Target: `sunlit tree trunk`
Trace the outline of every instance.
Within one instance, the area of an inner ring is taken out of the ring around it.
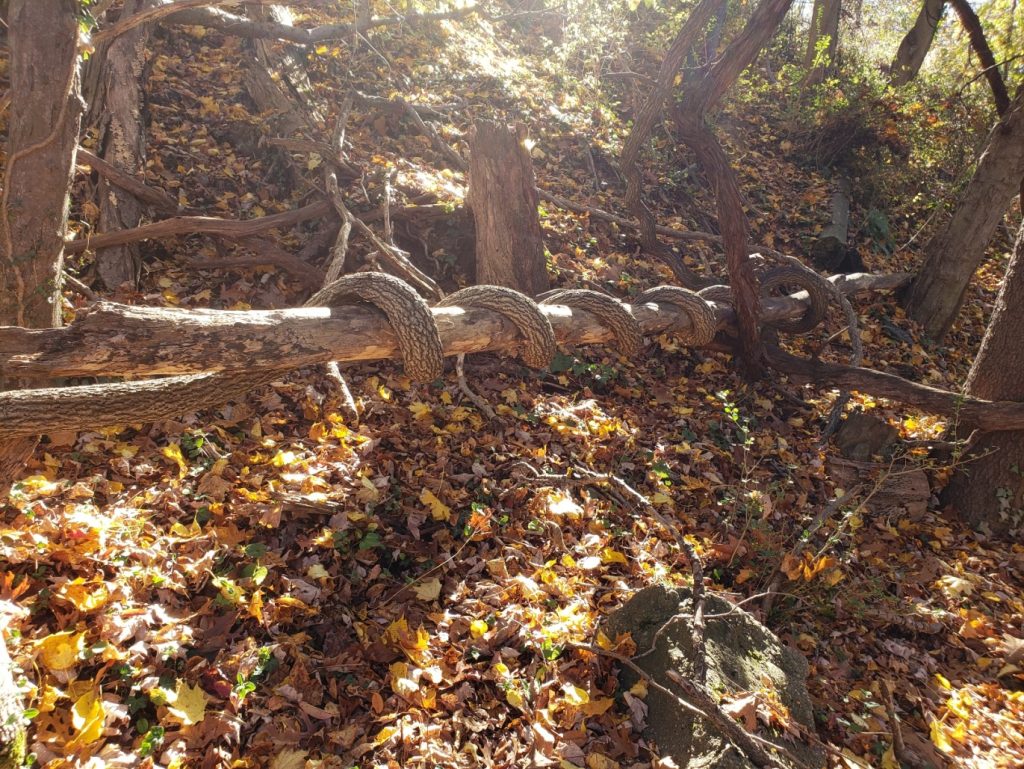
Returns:
[[[949,223],[931,239],[925,249],[925,259],[905,299],[908,315],[923,325],[925,333],[932,341],[940,341],[949,330],[958,314],[971,278],[984,257],[987,246],[1024,179],[1024,89],[1021,88],[1004,117],[991,132],[989,141],[972,178]]]
[[[808,40],[804,64],[808,71],[805,80],[809,83],[820,83],[834,70],[838,43],[841,0],[815,0],[808,35]]]
[[[890,68],[890,83],[895,86],[905,85],[916,77],[929,50],[937,28],[945,7],[945,0],[925,0],[914,25],[903,38]]]

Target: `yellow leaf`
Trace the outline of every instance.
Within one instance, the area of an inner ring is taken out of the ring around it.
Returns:
[[[449,521],[451,516],[451,509],[437,498],[430,490],[424,488],[421,492],[419,500],[429,508],[432,518],[439,521]]]
[[[488,630],[488,623],[478,619],[471,622],[470,627],[471,634],[475,638],[481,638]]]
[[[882,769],[901,769],[900,763],[896,759],[894,753],[894,749],[892,745],[890,745],[883,755],[881,761]]]
[[[162,455],[177,464],[179,471],[179,478],[184,477],[188,471],[188,466],[185,460],[180,447],[179,443],[172,443],[161,450]]]
[[[614,703],[614,698],[598,698],[583,704],[581,708],[582,712],[589,716],[596,716],[601,715],[611,708]]]
[[[307,576],[313,579],[329,579],[330,575],[326,568],[321,564],[312,564],[307,570]]]
[[[590,700],[589,694],[584,690],[570,683],[567,683],[562,686],[562,691],[565,696],[565,700],[572,706],[579,707],[589,702]]]
[[[375,746],[379,746],[388,741],[392,737],[398,733],[398,728],[394,726],[386,726],[377,733],[373,739]]]
[[[170,527],[170,532],[173,536],[184,539],[196,538],[202,534],[202,529],[197,521],[194,518],[190,525],[186,526],[180,522],[176,522]]]
[[[179,679],[174,693],[168,697],[168,709],[170,716],[185,726],[196,724],[204,719],[206,707],[208,700],[206,694],[199,686],[191,687],[184,680]]]
[[[515,687],[509,687],[505,692],[507,702],[514,707],[522,711],[526,711],[526,701],[521,691]]]
[[[110,597],[109,590],[104,582],[96,580],[88,582],[83,578],[79,577],[63,585],[56,591],[56,595],[69,603],[78,610],[84,612],[94,611],[106,604]]]
[[[591,753],[586,760],[587,767],[590,769],[619,769],[619,763],[599,753]]]
[[[938,685],[942,689],[946,691],[950,691],[952,687],[950,681],[941,674],[937,673],[934,676]]]
[[[675,503],[672,498],[662,492],[656,492],[650,497],[650,501],[654,504],[661,505],[671,505]]]
[[[628,565],[628,560],[624,554],[611,548],[603,548],[601,555],[602,562],[607,564],[612,563],[620,563],[624,565]]]
[[[270,762],[270,769],[305,769],[308,752],[304,750],[285,748],[278,753]]]
[[[416,419],[421,420],[432,419],[432,410],[430,406],[420,401],[415,401],[410,404],[408,408],[413,414]]]
[[[105,713],[102,700],[98,695],[97,691],[92,689],[74,701],[71,713],[75,733],[71,741],[66,747],[73,750],[81,746],[95,742],[101,738],[105,723]]]
[[[945,730],[941,722],[937,720],[932,720],[930,727],[930,734],[933,744],[940,750],[945,753],[953,753],[953,747],[946,735]]]
[[[413,591],[419,600],[430,601],[436,600],[439,597],[442,587],[440,579],[435,577],[435,578],[423,582],[413,588]]]
[[[407,700],[411,700],[419,691],[419,687],[418,682],[411,677],[410,669],[407,663],[401,662],[395,662],[390,666],[389,670],[391,677],[391,686],[394,692]]]
[[[64,631],[50,635],[38,642],[40,657],[43,664],[52,671],[65,671],[75,665],[85,647],[84,640],[85,632]]]

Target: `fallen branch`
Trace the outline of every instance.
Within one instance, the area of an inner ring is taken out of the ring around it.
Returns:
[[[247,370],[263,366],[295,368],[328,360],[365,361],[400,357],[396,338],[380,312],[351,304],[333,308],[298,308],[262,311],[193,310],[137,306],[100,302],[80,312],[70,326],[39,330],[0,326],[0,376],[46,378],[81,376],[145,376],[190,374],[204,371]],[[455,308],[433,308],[446,354],[515,350],[522,341],[513,323],[488,310]],[[560,343],[577,346],[614,341],[614,334],[590,313],[560,305],[541,304],[541,311],[549,318]],[[689,316],[670,305],[627,305],[648,336],[689,327]],[[772,299],[765,302],[765,321],[798,316],[806,311],[806,305],[797,297]],[[865,291],[891,287],[904,281],[888,276],[861,275],[845,281],[844,291]],[[715,304],[716,311],[727,323],[732,311],[727,305]]]
[[[204,216],[181,216],[150,223],[131,229],[101,234],[65,242],[65,252],[71,254],[144,240],[191,234],[204,234],[236,239],[241,239],[274,229],[292,226],[301,222],[330,215],[332,211],[330,203],[324,199],[297,209],[267,216],[243,220]]]
[[[1007,401],[988,401],[910,381],[895,375],[869,369],[800,358],[776,348],[769,348],[767,361],[771,367],[801,381],[809,382],[819,386],[850,389],[893,400],[931,413],[949,416],[960,422],[967,423],[984,432],[1024,430],[1024,403]]]
[[[177,202],[164,191],[147,185],[143,182],[117,168],[85,148],[79,147],[77,154],[77,159],[80,165],[85,164],[109,181],[132,195],[140,201],[149,205],[156,211],[163,213],[180,213],[181,209]]]

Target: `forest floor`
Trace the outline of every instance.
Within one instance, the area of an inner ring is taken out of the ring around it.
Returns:
[[[0,597],[24,608],[9,646],[30,684],[31,746],[42,766],[129,766],[143,759],[166,767],[555,766],[603,769],[665,765],[643,737],[644,709],[628,707],[616,686],[616,662],[568,647],[593,640],[603,617],[650,583],[686,584],[691,571],[670,530],[596,487],[530,483],[527,468],[563,476],[578,468],[617,475],[679,524],[703,561],[708,588],[744,605],[808,659],[818,730],[835,766],[894,768],[893,731],[932,767],[1024,766],[1024,546],[978,537],[932,501],[927,511],[877,510],[863,489],[803,542],[808,524],[845,491],[826,468],[836,449],[821,438],[836,392],[820,393],[782,378],[746,383],[723,354],[690,350],[658,337],[634,360],[599,347],[568,351],[546,372],[527,370],[516,359],[472,355],[465,366],[471,386],[497,411],[489,420],[463,396],[451,371],[432,385],[414,385],[396,363],[373,363],[343,369],[361,411],[359,422],[337,411],[321,371],[301,370],[231,406],[173,421],[47,436],[0,518]],[[442,106],[435,120],[445,141],[463,152],[473,118],[496,117],[529,125],[539,186],[579,202],[624,214],[614,164],[643,83],[566,74],[538,29],[458,20],[413,29],[383,28],[366,44],[329,44],[309,52],[310,104],[321,105],[324,139],[347,89]],[[296,155],[312,183],[295,190],[264,146],[240,147],[238,126],[260,127],[242,84],[247,44],[197,27],[161,30],[154,38],[147,84],[148,183],[211,215],[246,218],[293,208],[315,195],[319,157]],[[797,255],[829,219],[830,182],[788,136],[783,84],[757,71],[715,120],[742,180],[754,241]],[[138,304],[238,309],[298,306],[306,297],[295,281],[274,268],[196,269],[185,257],[211,262],[235,254],[233,244],[194,237],[146,243],[142,289],[105,296]],[[347,123],[348,160],[365,174],[343,191],[356,213],[378,208],[385,178],[393,174],[397,205],[414,198],[461,207],[465,179],[400,115],[356,105]],[[952,389],[961,384],[980,340],[1005,258],[996,252],[981,274],[946,348],[929,350],[888,294],[856,299],[867,365]],[[633,233],[546,205],[541,210],[553,285],[597,285],[625,299],[672,276],[639,254]],[[714,230],[713,201],[689,157],[662,131],[645,163],[647,196],[662,225]],[[397,236],[447,290],[464,281],[472,243],[465,221],[452,216]],[[867,203],[854,206],[855,245],[872,272],[913,268],[928,211],[889,212],[890,240],[869,233]],[[949,422],[855,393],[851,406],[885,419],[913,444],[905,456],[939,488],[951,468],[928,457],[927,443],[942,438]],[[837,312],[827,327],[788,345],[845,361],[850,347]],[[97,218],[89,174],[80,172],[73,201],[73,229],[82,237]],[[713,249],[687,246],[684,257],[696,270],[722,269]],[[280,232],[281,246],[295,252],[312,233]],[[781,569],[781,593],[765,616],[764,593]],[[85,281],[94,279],[87,255],[68,264]],[[901,727],[888,716],[882,686],[888,682]],[[659,62],[639,57],[631,66],[652,75]],[[69,320],[87,300],[69,293]],[[365,255],[368,245],[353,235],[352,252]],[[726,692],[734,700],[766,693]]]

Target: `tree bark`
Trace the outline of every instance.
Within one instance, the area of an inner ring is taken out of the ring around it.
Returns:
[[[987,433],[974,443],[965,462],[959,466],[944,494],[943,501],[950,504],[976,529],[1004,536],[1019,532],[1024,524],[1024,430]],[[1024,401],[1024,339],[1020,327],[1020,313],[1024,303],[1024,225],[1022,225],[993,315],[965,385],[965,393],[976,398]],[[965,424],[957,427],[957,432],[966,435],[979,426],[966,418]]]
[[[922,7],[913,27],[909,30],[901,42],[890,68],[890,83],[895,86],[905,85],[916,77],[929,50],[945,7],[945,0],[924,0]]]
[[[1024,173],[1024,89],[1020,89],[1006,114],[990,134],[989,141],[970,182],[949,223],[931,239],[925,249],[925,259],[905,300],[905,304],[910,317],[922,324],[926,335],[935,342],[940,341],[950,329],[958,314],[971,278],[982,260],[994,232],[1019,189]]]
[[[517,126],[513,129],[491,121],[477,121],[470,145],[470,165],[467,197],[474,216],[476,231],[476,283],[511,287],[533,297],[549,288],[544,252],[544,244],[537,210],[538,198],[531,158],[525,145],[526,135],[525,127]]]
[[[100,85],[89,110],[99,124],[99,156],[122,173],[134,177],[142,177],[145,165],[145,128],[142,115],[144,98],[143,78],[149,29],[147,25],[140,25],[113,39],[103,51],[97,51],[90,60],[90,68],[98,68]],[[98,187],[100,231],[109,233],[138,227],[143,215],[143,202],[124,191],[101,173]],[[124,284],[134,287],[137,283],[141,266],[141,257],[137,243],[127,243],[97,250],[95,257],[97,271],[104,285],[112,290]],[[150,5],[150,0],[126,0],[119,19],[125,20]]]
[[[839,26],[841,11],[841,0],[815,0],[813,7],[808,34],[808,40],[805,56],[804,66],[808,71],[804,81],[813,84],[822,82],[834,69],[838,44]],[[818,50],[823,46],[824,50]]]

